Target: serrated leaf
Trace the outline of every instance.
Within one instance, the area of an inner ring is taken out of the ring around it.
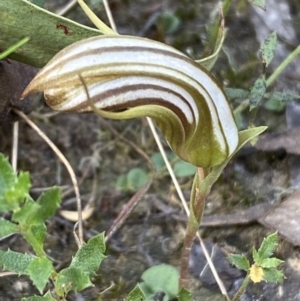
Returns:
[[[60,188],[56,187],[52,187],[52,188],[48,190],[41,195],[36,202],[40,206],[38,210],[37,215],[32,219],[31,220],[32,223],[43,223],[48,219],[54,215],[61,202],[61,192]]]
[[[258,263],[260,259],[259,256],[259,255],[256,249],[254,247],[252,251],[252,256],[255,263]]]
[[[184,161],[183,160],[179,160],[181,161],[176,162],[173,169],[175,176],[179,178],[182,177],[192,176],[195,175],[196,171],[196,167],[192,164]]]
[[[178,280],[179,282],[179,274],[176,268],[172,266],[165,264],[154,266],[146,270],[142,275],[142,279],[153,292],[158,292],[162,291],[171,299],[175,297],[178,293],[179,289]]]
[[[56,210],[59,206],[61,201],[60,193],[60,189],[54,187],[43,193],[36,202],[30,199],[26,201],[23,207],[19,210],[14,213],[12,218],[13,220],[25,225],[38,224],[44,223],[47,219],[53,216]]]
[[[247,271],[249,270],[250,266],[249,262],[245,256],[244,255],[236,254],[232,254],[228,256],[228,261],[233,265],[239,269],[241,269]]]
[[[12,250],[4,251],[0,250],[0,266],[4,268],[3,269],[14,272],[18,274],[22,274],[27,275],[28,273],[27,269],[29,265],[35,258],[29,255],[17,252],[11,251]]]
[[[277,35],[275,31],[273,32],[272,32],[264,42],[261,48],[263,61],[266,65],[266,67],[268,66],[273,59],[274,57],[277,45]]]
[[[43,245],[47,230],[45,224],[37,224],[35,225],[31,225],[27,228],[22,231],[23,236],[26,240],[33,248],[38,256],[42,256],[45,255],[44,248],[43,250]]]
[[[50,12],[32,4],[28,1],[24,0],[0,0],[0,17],[1,21],[0,34],[0,42],[1,48],[6,49],[25,37],[29,37],[30,41],[9,56],[14,59],[33,66],[40,67],[44,66],[56,53],[70,44],[83,39],[101,34],[99,30],[87,27],[65,18],[56,15]]]
[[[275,268],[284,262],[284,261],[281,260],[277,258],[266,258],[261,261],[260,266],[264,268]]]
[[[251,90],[249,96],[250,110],[251,110],[258,106],[258,105],[264,96],[264,95],[266,91],[266,83],[264,75],[262,75],[255,81],[254,85]]]
[[[242,89],[229,88],[225,88],[225,93],[228,98],[233,100],[238,99],[247,99],[249,95],[249,91]]]
[[[137,284],[134,289],[130,292],[124,300],[125,301],[145,301],[146,299],[146,297],[141,288],[139,284]]]
[[[265,0],[251,0],[252,3],[257,6],[263,9],[264,10],[266,10],[266,7]]]
[[[26,298],[22,298],[21,301],[56,301],[56,299],[55,299],[51,296],[50,292],[48,292],[43,296],[33,296]]]
[[[17,178],[17,177],[12,168],[8,160],[4,155],[0,153],[0,196],[4,197],[4,194],[7,189],[13,186]]]
[[[267,282],[272,283],[278,283],[283,281],[285,277],[283,273],[280,271],[274,268],[269,268],[271,269],[264,269],[264,275],[263,279]]]
[[[53,268],[51,261],[45,257],[41,258],[35,258],[29,265],[27,269],[30,278],[33,282],[33,283],[39,291],[42,294],[52,272],[54,271]]]
[[[191,293],[184,288],[181,288],[181,289],[177,296],[178,300],[179,301],[194,301],[194,299],[192,297]]]
[[[79,268],[73,267],[69,267],[59,272],[55,281],[55,285],[56,291],[59,296],[63,296],[67,294],[68,292],[72,290],[77,292],[89,287],[93,286],[87,273],[86,273]]]
[[[76,254],[73,258],[71,262],[70,267],[77,268],[84,272],[88,275],[94,275],[97,271],[102,261],[106,256],[103,254],[106,250],[105,243],[104,233],[101,233],[93,237],[79,249]]]
[[[25,176],[26,178],[27,176],[23,174],[18,178],[11,166],[7,158],[2,154],[0,154],[0,212],[6,212],[11,211],[19,207],[19,201],[20,197],[24,197],[28,194],[28,189],[24,196],[20,191],[20,187],[23,182]],[[9,198],[7,198],[7,193],[8,195]]]
[[[6,237],[18,232],[19,230],[18,226],[15,224],[3,218],[0,218],[0,240]]]
[[[264,239],[259,249],[258,250],[258,255],[259,259],[258,264],[260,264],[261,263],[263,259],[269,258],[273,253],[277,246],[278,242],[278,236],[276,231],[275,233],[274,233],[270,235],[265,238]]]
[[[12,210],[16,210],[19,206],[20,203],[24,201],[24,199],[28,197],[29,195],[29,190],[31,186],[30,177],[28,172],[21,172],[17,179],[16,180],[13,186],[7,189],[5,193],[6,202],[10,206]]]
[[[31,223],[31,219],[34,219],[37,214],[38,211],[40,206],[35,202],[31,199],[28,199],[22,207],[18,210],[14,212],[12,216],[12,220],[19,223],[22,227],[27,226],[29,226]]]

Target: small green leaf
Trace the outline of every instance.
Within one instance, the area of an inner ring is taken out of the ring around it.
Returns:
[[[0,239],[2,239],[15,233],[19,231],[19,227],[15,224],[3,218],[0,218]]]
[[[27,270],[30,278],[33,282],[33,283],[39,291],[42,294],[45,287],[48,281],[50,276],[53,271],[53,267],[51,261],[45,257],[41,258],[35,258],[29,265]]]
[[[88,287],[89,287],[93,286],[87,273],[86,273],[79,268],[71,267],[70,267],[60,271],[55,281],[55,285],[56,291],[59,296],[63,296],[67,294],[70,290],[76,291],[80,291]]]
[[[43,223],[48,219],[54,215],[61,202],[61,192],[60,188],[56,187],[52,187],[52,188],[48,190],[41,195],[36,202],[40,205],[40,206],[36,215],[31,221],[33,223]]]
[[[274,233],[270,235],[265,238],[264,239],[259,249],[258,250],[258,254],[259,260],[258,264],[260,264],[261,263],[263,259],[269,258],[273,253],[277,246],[278,242],[278,236],[276,231],[275,233]]]
[[[126,174],[128,175],[123,175],[118,178],[116,183],[116,187],[121,190],[128,191],[137,191],[137,190],[145,185],[149,179],[149,175],[144,169],[140,168],[133,168]]]
[[[21,301],[56,301],[56,299],[55,299],[51,296],[50,292],[48,292],[43,296],[33,296],[26,298],[22,298]]]
[[[42,194],[36,202],[30,199],[26,201],[23,207],[14,213],[12,217],[13,220],[25,226],[28,226],[34,224],[41,224],[45,222],[49,217],[53,216],[61,201],[60,192],[60,188],[53,187],[47,191]]]
[[[14,185],[16,181],[17,177],[12,168],[8,160],[4,155],[0,153],[0,196],[4,197],[4,195],[6,190]]]
[[[264,42],[264,43],[261,48],[263,61],[266,65],[266,67],[268,66],[273,59],[274,57],[277,45],[277,36],[275,31],[273,32],[272,32]]]
[[[241,269],[247,271],[249,270],[250,266],[249,262],[245,256],[244,255],[236,254],[232,254],[228,256],[228,261],[233,265],[239,269]]]
[[[252,251],[252,256],[255,263],[258,263],[260,259],[259,256],[259,255],[256,249],[254,247]]]
[[[182,160],[180,160],[174,164],[174,172],[175,176],[179,178],[182,177],[186,177],[195,175],[197,169],[196,168],[193,164],[186,162]]]
[[[26,254],[21,253],[12,251],[11,250],[5,251],[0,250],[0,266],[1,266],[6,270],[14,272],[18,274],[23,274],[27,275],[28,273],[27,269],[30,264],[35,258]]]
[[[36,216],[40,206],[35,202],[31,199],[28,199],[22,207],[14,212],[12,216],[12,220],[16,222],[20,223],[21,226],[24,227],[30,226],[32,218],[33,219],[35,219],[35,215]]]
[[[285,277],[283,273],[275,268],[271,268],[269,269],[264,269],[264,274],[263,278],[266,282],[273,283],[278,283],[283,281]]]
[[[285,110],[286,104],[283,102],[277,100],[273,98],[269,98],[271,99],[268,99],[264,105],[264,106],[267,110],[280,113],[281,112]]]
[[[11,210],[15,210],[19,207],[19,203],[23,202],[25,198],[29,197],[29,190],[31,186],[30,177],[28,172],[21,172],[19,176],[13,186],[7,189],[5,195],[6,201],[10,206],[13,209]]]
[[[258,105],[264,96],[264,95],[266,91],[266,84],[265,77],[266,76],[262,75],[255,81],[254,85],[251,90],[250,93],[249,97],[250,109],[251,110],[258,106]]]
[[[180,24],[180,19],[172,12],[164,11],[159,15],[157,20],[156,22],[159,27],[163,27],[161,28],[168,34],[170,34],[177,30]]]
[[[265,0],[251,0],[252,3],[257,6],[263,9],[264,10],[266,10],[266,7]]]
[[[129,187],[131,187],[132,190],[137,190],[146,184],[149,178],[149,176],[147,172],[144,169],[140,168],[134,168],[130,170],[127,176],[127,179]]]
[[[29,195],[28,192],[31,184],[30,183],[29,174],[21,172],[18,178],[17,177],[7,159],[3,154],[0,154],[0,211],[5,212],[15,210],[19,207],[19,203],[21,202]]]
[[[225,89],[225,93],[228,98],[233,100],[238,99],[247,99],[249,95],[249,91],[242,89],[226,88]]]
[[[128,190],[127,183],[127,175],[122,175],[118,177],[115,186],[116,184],[116,189],[123,191],[127,191]]]
[[[139,282],[139,287],[146,297],[146,300],[151,299],[155,294],[155,292],[153,292],[152,288],[148,286],[149,285],[145,282],[141,282],[140,284]]]
[[[277,258],[266,258],[261,261],[260,266],[264,268],[275,268],[284,262],[284,261],[281,260]]]
[[[290,102],[295,100],[299,100],[300,99],[300,95],[294,94],[295,93],[282,92],[278,92],[276,91],[266,96],[271,100],[275,100],[279,102]]]
[[[184,288],[182,288],[179,292],[177,297],[178,299],[178,301],[194,301],[192,297],[191,293]]]
[[[172,266],[165,264],[154,266],[148,269],[143,273],[141,278],[152,291],[153,293],[163,291],[170,299],[175,298],[178,293],[179,289],[178,280],[179,282],[179,274],[176,268]]]
[[[106,257],[103,253],[105,252],[105,242],[104,233],[101,233],[93,237],[79,249],[76,254],[73,258],[70,267],[77,268],[89,275],[94,275],[97,271],[102,261]]]
[[[26,240],[33,248],[38,256],[42,256],[45,255],[44,248],[43,250],[43,245],[47,230],[45,224],[35,224],[31,225],[30,225],[24,229],[22,229],[22,234],[23,236]]]
[[[164,167],[165,169],[165,163],[163,158],[160,152],[155,152],[151,157],[151,159],[155,166],[157,172],[161,171]],[[176,155],[172,152],[166,152],[166,155],[169,160],[169,161],[173,161],[176,157]]]
[[[139,284],[137,284],[134,289],[130,292],[124,300],[127,301],[145,301],[146,299],[146,297],[141,288]]]

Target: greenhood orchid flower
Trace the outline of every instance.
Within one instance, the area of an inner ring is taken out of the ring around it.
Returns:
[[[211,167],[221,164],[234,153],[238,145],[238,132],[231,110],[221,86],[208,71],[180,52],[171,47],[161,43],[138,37],[113,35],[109,36],[98,36],[80,41],[67,47],[54,56],[29,85],[23,93],[23,97],[33,92],[44,91],[45,99],[47,103],[52,109],[62,111],[85,112],[92,111],[88,98],[101,110],[103,116],[116,119],[125,119],[144,116],[153,118],[174,152],[181,158],[199,167]],[[89,98],[83,86],[82,78],[88,90]]]

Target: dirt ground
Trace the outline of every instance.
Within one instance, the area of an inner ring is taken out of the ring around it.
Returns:
[[[80,191],[84,205],[88,203],[94,206],[94,213],[84,224],[84,235],[86,240],[97,233],[108,230],[113,221],[134,192],[118,190],[117,179],[137,166],[149,173],[149,166],[145,159],[120,136],[132,141],[150,157],[158,152],[157,147],[145,120],[115,121],[104,120],[93,114],[55,114],[41,101],[30,117],[49,137],[68,158],[80,182]],[[165,169],[155,175],[152,186],[121,229],[112,237],[107,246],[107,257],[94,280],[95,287],[76,294],[70,294],[69,300],[122,300],[140,279],[142,272],[150,266],[161,263],[167,263],[179,267],[180,254],[185,230],[185,219],[183,210],[173,185]],[[217,245],[222,255],[234,252],[250,255],[253,247],[259,246],[264,237],[275,230],[263,226],[254,219],[244,224],[237,219],[241,211],[257,205],[278,204],[297,188],[294,179],[296,171],[291,169],[291,163],[299,157],[283,148],[265,151],[248,144],[227,167],[208,198],[205,214],[207,218],[218,214],[219,220],[215,225],[200,228],[207,245]],[[194,58],[199,58],[205,47],[206,35],[205,26],[218,12],[216,1],[202,1],[190,0],[176,1],[114,0],[109,2],[120,33],[144,36],[170,44]],[[223,85],[229,87],[249,89],[262,70],[259,48],[261,44],[255,21],[256,11],[247,1],[234,1],[226,19],[227,35],[225,44],[213,72]],[[55,185],[62,186],[63,198],[62,209],[76,210],[76,204],[70,178],[65,168],[53,152],[30,127],[20,121],[18,168],[31,172],[32,194],[35,198],[44,190]],[[250,286],[242,300],[300,300],[298,284],[299,274],[299,248],[280,235],[280,243],[275,255],[284,260],[283,270],[287,278],[281,285],[262,284]],[[73,235],[73,224],[58,214],[48,222],[48,235],[46,241],[46,249],[58,269],[66,267],[77,248]],[[26,277],[9,276],[0,278],[0,301],[17,300],[37,292]],[[223,300],[215,283],[207,276],[198,276],[203,268],[204,263],[191,268],[191,287],[196,300]],[[270,132],[281,132],[288,129],[286,110],[276,112],[266,109],[262,104],[257,114],[255,125],[267,125]],[[291,19],[290,30],[296,30],[295,43],[287,42],[284,36],[279,36],[279,42],[290,50],[299,43],[299,5],[294,1],[281,1],[289,8]],[[232,294],[244,275],[225,266],[224,259],[221,255],[215,262],[228,289]],[[288,70],[272,89],[279,90],[285,89],[296,93],[299,88],[299,78],[293,76],[296,70]],[[12,124],[6,124],[0,127],[0,151],[10,157],[12,141]],[[15,251],[32,252],[27,244],[19,237],[11,237],[0,242],[1,249],[10,248]],[[193,177],[181,177],[180,183],[188,200]],[[89,25],[80,9],[76,8],[67,16]],[[64,5],[67,1],[46,0],[46,6],[53,11]],[[102,6],[97,5],[97,1],[91,1],[91,5],[103,20],[107,20]],[[225,216],[237,212],[235,225],[226,224]],[[248,120],[248,110],[240,115],[240,127],[246,127]],[[180,23],[173,23],[166,17],[166,13],[176,17]],[[101,294],[113,281],[115,285],[103,295]],[[268,72],[272,72],[278,63],[276,59]],[[267,24],[267,10],[264,24],[271,31]],[[119,134],[113,134],[111,127]],[[281,7],[278,3],[279,16]],[[235,101],[232,106],[239,106]],[[204,261],[199,257],[196,261]]]

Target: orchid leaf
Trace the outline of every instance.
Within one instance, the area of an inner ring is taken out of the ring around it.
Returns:
[[[25,37],[31,39],[8,57],[36,67],[43,67],[55,54],[68,45],[88,37],[100,35],[100,31],[80,24],[63,17],[58,16],[25,0],[0,0],[0,18],[1,22],[0,33],[0,49],[7,49]]]

